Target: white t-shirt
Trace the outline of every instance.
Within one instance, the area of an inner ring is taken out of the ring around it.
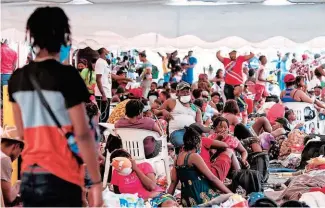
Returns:
[[[101,80],[103,89],[107,98],[112,98],[112,95],[111,91],[112,87],[112,80],[111,75],[112,73],[111,69],[105,59],[99,58],[96,63],[95,66],[95,71],[96,75],[100,74],[102,75]],[[97,84],[96,83],[95,92],[95,96],[101,96],[101,94],[98,88]]]

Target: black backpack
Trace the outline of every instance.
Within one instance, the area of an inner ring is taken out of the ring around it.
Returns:
[[[253,192],[261,192],[263,191],[261,182],[262,178],[262,177],[259,171],[247,169],[242,169],[238,171],[235,171],[233,174],[232,180],[231,189],[234,193],[236,193],[240,192],[240,188],[244,189],[246,192],[245,194],[247,195]]]
[[[250,165],[250,169],[258,171],[261,175],[261,183],[267,183],[269,176],[269,170],[268,172],[269,164],[269,156],[267,152],[256,152],[248,155],[248,160],[247,160]]]
[[[314,141],[309,141],[304,148],[302,153],[301,156],[301,160],[300,167],[298,168],[303,168],[307,165],[307,161],[311,159],[325,154],[325,139],[320,139],[322,140]]]

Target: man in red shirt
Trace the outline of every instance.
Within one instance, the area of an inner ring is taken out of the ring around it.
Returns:
[[[1,43],[1,91],[3,85],[8,85],[8,81],[11,75],[16,68],[17,57],[17,53],[8,46],[7,41],[3,41],[5,42]]]
[[[225,70],[225,80],[224,93],[227,99],[234,99],[234,93],[233,95],[234,86],[243,84],[245,80],[243,78],[243,69],[242,67],[243,63],[254,57],[254,53],[250,53],[249,55],[243,56],[238,56],[237,58],[237,51],[234,50],[229,53],[229,58],[222,57],[219,50],[216,55],[218,60],[224,64]]]

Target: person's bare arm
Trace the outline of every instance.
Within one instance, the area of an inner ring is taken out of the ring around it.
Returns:
[[[221,62],[223,63],[224,59],[225,58],[221,56],[221,51],[218,51],[216,54],[217,59]]]
[[[3,197],[4,200],[6,204],[8,203],[12,203],[16,198],[19,192],[19,185],[16,185],[12,187],[10,182],[9,182],[2,180],[1,181],[1,186]]]
[[[123,81],[132,82],[132,79],[131,79],[124,77],[114,74],[111,74],[112,78],[113,79],[117,81]]]
[[[201,124],[202,126],[203,123],[201,110],[199,109],[197,109],[196,114],[196,123]]]
[[[249,60],[255,56],[254,53],[250,52],[250,54],[245,56],[244,57],[245,60]]]
[[[101,176],[99,171],[98,154],[97,148],[95,142],[95,140],[92,134],[89,126],[89,122],[86,113],[85,106],[82,102],[81,104],[75,106],[68,109],[69,116],[73,127],[76,141],[80,150],[81,155],[83,160],[87,166],[88,171],[92,181],[96,183],[101,180]]]
[[[132,168],[135,173],[136,173],[140,180],[142,184],[148,191],[152,191],[155,190],[156,186],[157,186],[156,182],[155,175],[154,173],[150,173],[146,175],[140,170],[136,164],[135,160],[132,160]]]
[[[227,143],[217,140],[214,140],[212,143],[210,148],[228,148],[229,147]]]
[[[153,131],[158,132],[160,136],[163,134],[160,129],[157,123],[156,122],[153,128]]]
[[[175,191],[176,188],[179,181],[178,176],[177,178],[177,173],[175,167],[171,170],[171,183],[167,191],[168,194],[174,195]],[[175,161],[175,165],[176,167],[176,163]]]
[[[208,180],[212,182],[214,186],[222,192],[225,193],[232,193],[209,169],[204,161],[201,156],[196,153],[190,155],[189,161],[190,165],[192,163]]]
[[[106,97],[105,93],[103,89],[101,78],[102,78],[102,74],[97,74],[96,76],[96,80],[97,86],[102,96],[102,97]],[[104,99],[102,100],[106,100],[108,99]]]
[[[245,164],[247,163],[247,159],[248,155],[247,151],[240,142],[239,143],[236,149],[239,153],[240,152],[243,163]]]

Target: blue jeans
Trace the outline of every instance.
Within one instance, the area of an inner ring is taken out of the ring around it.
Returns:
[[[24,172],[22,176],[22,182],[20,187],[21,195],[24,207],[82,207],[82,190],[80,186],[73,184],[62,179],[50,173],[43,172],[33,171],[33,169],[39,167],[35,165],[31,167],[31,171]]]

